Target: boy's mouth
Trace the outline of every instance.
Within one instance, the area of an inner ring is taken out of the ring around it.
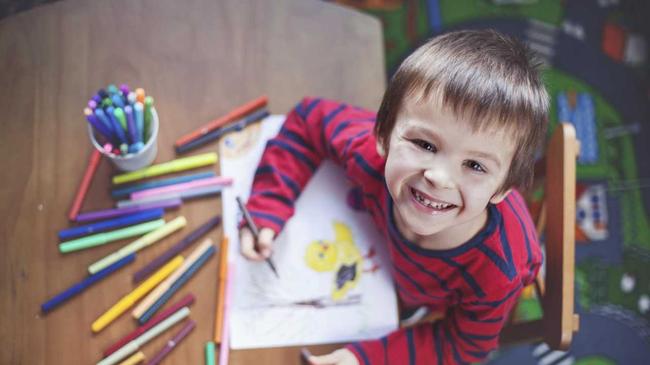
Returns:
[[[415,189],[411,187],[410,189],[413,197],[417,202],[427,208],[437,211],[446,211],[452,209],[456,207],[456,205],[439,201],[435,201],[431,198]]]

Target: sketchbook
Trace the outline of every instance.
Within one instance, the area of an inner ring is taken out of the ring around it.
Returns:
[[[233,186],[222,192],[224,234],[230,238],[229,260],[234,263],[233,294],[230,310],[230,342],[233,349],[261,348],[348,342],[379,338],[395,330],[398,324],[397,299],[390,275],[390,266],[383,240],[367,212],[355,210],[346,203],[352,187],[344,175],[343,170],[329,161],[322,163],[296,202],[296,213],[287,223],[274,242],[273,260],[281,278],[276,277],[266,263],[248,261],[239,253],[238,224],[242,217],[235,199],[237,195],[247,201],[254,174],[267,140],[277,135],[285,116],[274,115],[237,133],[230,134],[220,142],[221,175],[234,178]]]

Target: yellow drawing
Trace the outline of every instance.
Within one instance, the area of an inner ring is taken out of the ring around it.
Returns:
[[[354,241],[350,230],[345,224],[338,222],[333,222],[335,237],[334,241],[318,240],[313,242],[308,245],[305,256],[305,261],[309,267],[318,272],[334,272],[334,287],[332,293],[332,299],[335,301],[343,299],[350,290],[356,286],[360,279],[362,271],[374,271],[378,268],[375,264],[370,270],[363,270],[364,257],[359,250]],[[375,253],[371,250],[366,257],[370,259]]]

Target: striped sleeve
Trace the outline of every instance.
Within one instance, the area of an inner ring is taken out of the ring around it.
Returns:
[[[422,324],[407,328],[400,329],[381,339],[361,342],[348,345],[347,348],[355,354],[359,363],[364,365],[403,364],[415,365],[420,364],[466,364],[479,363],[485,360],[489,353],[498,347],[499,334],[517,300],[521,290],[521,285],[501,292],[501,297],[493,297],[487,299],[467,301],[450,309],[444,318],[433,323]]]
[[[360,155],[356,149],[364,138],[372,134],[376,114],[346,104],[315,98],[305,98],[289,113],[278,135],[269,141],[255,174],[251,194],[247,206],[258,227],[268,227],[279,233],[286,222],[294,214],[294,203],[324,158],[328,158],[348,169],[348,162]]]

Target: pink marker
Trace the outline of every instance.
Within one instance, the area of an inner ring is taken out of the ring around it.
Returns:
[[[103,148],[105,152],[110,154],[111,153],[112,153],[113,148],[112,144],[108,143],[104,144]]]
[[[180,192],[195,188],[211,186],[228,186],[232,185],[233,179],[229,177],[210,177],[212,178],[201,179],[188,182],[182,183],[161,187],[144,190],[136,192],[130,194],[131,200],[139,200],[145,198],[164,194]]]
[[[234,266],[232,263],[228,263],[228,272],[226,286],[224,295],[223,320],[223,326],[221,330],[222,335],[221,338],[221,343],[219,349],[219,365],[224,365],[228,364],[229,352],[229,342],[230,312],[230,308],[233,292],[233,288]]]

